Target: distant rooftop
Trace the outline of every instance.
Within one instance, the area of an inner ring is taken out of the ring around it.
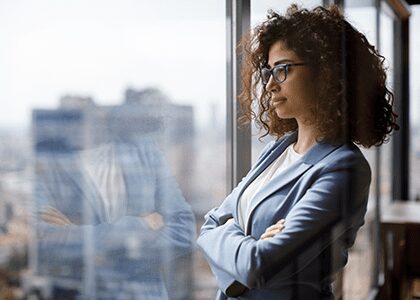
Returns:
[[[156,88],[147,88],[141,89],[127,88],[124,97],[123,101],[123,105],[141,104],[142,105],[161,105],[170,102],[169,99],[163,92]],[[61,97],[59,103],[59,107],[63,109],[79,109],[97,107],[95,102],[92,97],[88,96],[73,95],[69,94]]]
[[[169,102],[168,98],[163,92],[156,88],[147,88],[139,90],[131,89],[133,88],[128,88],[125,93],[125,104],[148,104],[146,105],[155,104],[161,104]]]
[[[96,106],[96,105],[92,98],[88,96],[87,97],[71,95],[65,95],[60,98],[60,108],[70,109],[81,108],[93,107]]]

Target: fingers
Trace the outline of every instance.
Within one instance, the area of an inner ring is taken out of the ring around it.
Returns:
[[[62,213],[58,210],[52,207],[49,206],[44,208],[44,209],[40,211],[40,215],[43,221],[51,224],[58,225],[69,225],[73,223]]]
[[[164,221],[163,216],[156,212],[154,212],[141,217],[143,218],[143,219],[146,223],[151,229],[156,231],[161,229],[165,224],[164,225]]]
[[[231,218],[227,220],[225,224],[230,224],[228,223],[234,222],[234,218]]]
[[[261,235],[260,239],[263,240],[268,239],[273,237],[277,234],[281,232],[285,227],[285,220],[283,219],[282,219],[276,223],[277,224],[272,225],[266,229],[266,231]]]
[[[41,212],[40,215],[43,221],[50,224],[59,225],[65,225],[70,224],[65,220],[57,216],[49,214],[50,213],[45,212]]]
[[[274,230],[280,228],[284,228],[285,221],[286,220],[282,219],[273,225],[270,226],[265,230],[268,231]]]

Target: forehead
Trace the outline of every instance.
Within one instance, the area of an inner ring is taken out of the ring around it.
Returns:
[[[268,55],[268,63],[271,67],[272,66],[277,62],[294,62],[299,60],[299,58],[296,53],[292,50],[289,49],[283,41],[277,41],[269,48]]]

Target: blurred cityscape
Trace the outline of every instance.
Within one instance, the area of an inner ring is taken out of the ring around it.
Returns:
[[[30,131],[2,131],[0,179],[3,199],[0,203],[0,285],[0,298],[69,299],[207,299],[213,297],[215,286],[206,263],[194,247],[196,234],[205,213],[225,197],[225,142],[223,126],[215,125],[205,129],[197,129],[194,123],[194,112],[191,106],[175,104],[157,88],[140,90],[126,89],[122,105],[98,106],[92,98],[69,95],[61,97],[58,109],[33,109]],[[215,154],[223,158],[215,160]]]
[[[33,108],[31,129],[1,129],[0,134],[0,189],[2,197],[0,204],[0,299],[212,299],[215,292],[215,282],[201,253],[194,248],[194,242],[205,213],[211,208],[218,205],[226,193],[225,126],[216,121],[216,107],[212,108],[207,126],[196,126],[193,106],[176,104],[158,89],[150,88],[139,90],[128,88],[120,105],[97,105],[93,98],[68,94],[61,98],[56,109]],[[420,199],[420,125],[411,127],[411,199]],[[351,260],[368,259],[357,243],[353,250],[364,255],[353,255]],[[253,156],[262,145],[253,141]],[[368,238],[368,234],[360,234],[360,246]],[[364,285],[359,295],[364,295]]]

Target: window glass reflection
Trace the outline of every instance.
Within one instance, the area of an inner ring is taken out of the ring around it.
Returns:
[[[420,57],[416,54],[420,46],[420,38],[415,33],[420,25],[420,5],[411,5],[412,14],[410,17],[410,55],[409,59],[410,63],[410,139],[410,169],[409,184],[410,194],[409,192],[410,199],[415,199],[416,201],[420,201],[420,136],[420,88],[419,81],[420,73]]]
[[[372,182],[369,195],[368,210],[365,219],[365,224],[361,229],[359,234],[349,256],[349,262],[344,271],[343,278],[343,296],[347,299],[365,299],[370,291],[371,286],[375,284],[372,277],[375,260],[375,241],[374,231],[375,221],[379,219],[375,212],[376,203],[375,200],[376,194],[375,187],[375,183],[377,179],[377,169],[375,157],[376,148],[362,150],[368,161],[372,171]],[[362,31],[366,36],[371,44],[377,47],[378,43],[377,39],[376,14],[376,9],[373,3],[353,3],[350,1],[346,3],[345,11],[352,25]],[[380,51],[383,56],[384,54]]]
[[[394,21],[389,8],[383,7],[380,14],[380,51],[385,58],[388,66],[387,75],[387,80],[392,90],[394,87],[394,68],[393,70],[394,62],[394,44],[395,40],[394,33]],[[384,144],[381,148],[381,165],[380,174],[381,178],[380,191],[381,201],[385,207],[392,199],[392,140]]]
[[[0,2],[0,64],[0,78],[5,88],[0,91],[0,99],[7,99],[7,112],[0,122],[0,184],[0,190],[6,199],[0,203],[0,269],[1,299],[7,295],[60,299],[205,299],[214,297],[214,281],[201,255],[194,250],[195,235],[204,213],[221,201],[226,194],[225,129],[225,6],[224,2],[183,0],[172,3],[164,1],[76,1],[58,4],[50,0],[14,2],[9,0]]]
[[[177,117],[185,127],[192,128],[192,109],[169,104],[157,91],[145,91],[133,97],[134,90],[127,90],[125,104],[118,106],[97,107],[90,99],[63,97],[60,108],[55,110],[35,110],[33,114],[34,168],[34,218],[32,226],[36,232],[33,240],[35,253],[30,253],[30,259],[36,259],[37,267],[33,272],[36,278],[54,278],[54,297],[67,291],[91,299],[98,298],[169,299],[166,284],[180,288],[183,284],[179,282],[170,282],[176,280],[175,274],[164,269],[177,257],[191,253],[195,231],[194,217],[164,159],[160,142],[169,127],[173,138],[180,129],[171,117],[166,116],[169,112]],[[186,140],[192,138],[191,131],[183,131],[182,137]]]

